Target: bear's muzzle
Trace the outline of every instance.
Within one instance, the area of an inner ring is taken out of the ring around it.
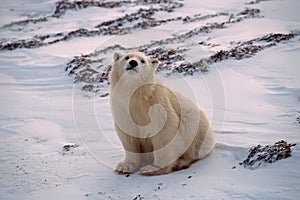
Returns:
[[[129,66],[125,69],[128,70],[133,70],[137,65],[138,67],[138,65],[137,61],[133,60],[132,60],[129,62]]]

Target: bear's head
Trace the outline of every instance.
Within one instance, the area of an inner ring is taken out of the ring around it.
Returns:
[[[155,81],[155,71],[159,65],[159,61],[156,59],[150,58],[140,52],[131,52],[126,54],[114,53],[114,56],[113,54],[114,63],[112,67],[111,75],[110,76],[112,85],[122,77],[124,76],[129,82],[129,80],[133,82],[146,82]]]

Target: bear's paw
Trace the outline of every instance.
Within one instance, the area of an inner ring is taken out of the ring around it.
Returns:
[[[131,174],[137,171],[138,171],[139,168],[137,164],[130,162],[120,162],[117,166],[115,170],[116,173],[121,174]]]
[[[140,169],[139,173],[142,175],[147,176],[158,175],[162,173],[161,171],[160,173],[161,168],[157,166],[153,165],[148,165]]]

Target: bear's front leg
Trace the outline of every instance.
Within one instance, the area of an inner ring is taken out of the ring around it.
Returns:
[[[127,134],[120,129],[117,125],[115,125],[116,129],[117,132],[123,145],[126,154],[125,156],[125,160],[117,165],[115,172],[121,174],[130,174],[138,171],[141,167],[141,154],[140,143],[139,139],[135,138],[128,134]]]

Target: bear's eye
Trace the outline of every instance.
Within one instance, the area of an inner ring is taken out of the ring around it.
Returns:
[[[142,63],[144,64],[145,62],[146,61],[142,59],[141,62]]]
[[[128,60],[129,58],[129,56],[127,56],[126,55],[125,60]]]

